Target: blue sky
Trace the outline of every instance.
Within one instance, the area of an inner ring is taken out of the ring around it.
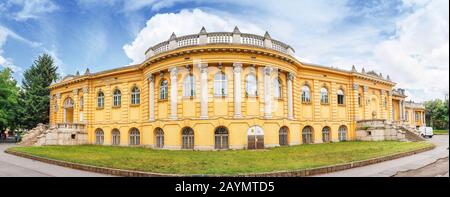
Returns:
[[[231,31],[236,24],[243,32],[262,34],[267,30],[273,38],[287,43],[295,48],[298,59],[328,66],[350,69],[353,64],[358,69],[374,70],[390,76],[401,87],[406,88],[410,99],[420,101],[436,98],[443,98],[449,88],[449,13],[447,0],[319,0],[312,1],[272,0],[227,0],[217,1],[195,0],[11,0],[0,0],[0,67],[13,67],[15,79],[21,80],[22,72],[32,65],[33,61],[39,54],[48,53],[54,57],[62,75],[73,74],[78,70],[82,73],[87,68],[95,72],[141,62],[146,48],[168,38],[172,32],[180,35],[200,32],[200,27],[205,26],[208,31]]]

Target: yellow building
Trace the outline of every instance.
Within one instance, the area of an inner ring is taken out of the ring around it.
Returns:
[[[421,127],[426,126],[425,121],[425,107],[421,104],[408,101],[409,102],[405,102],[405,120],[407,125],[413,128],[417,128]]]
[[[170,39],[149,48],[146,52],[146,60],[140,64],[96,73],[70,76],[57,83],[51,85],[51,108],[50,123],[59,127],[82,129],[88,133],[89,143],[112,145],[141,145],[155,148],[176,149],[226,149],[259,148],[310,143],[320,143],[355,139],[355,126],[357,120],[382,119],[401,122],[404,109],[404,93],[398,96],[393,89],[395,83],[379,74],[372,72],[357,72],[354,68],[350,71],[310,64],[301,62],[294,57],[294,50],[288,45],[273,39],[267,33],[263,36],[241,33],[237,27],[233,32],[209,33],[203,28],[199,34],[177,37],[173,33]]]

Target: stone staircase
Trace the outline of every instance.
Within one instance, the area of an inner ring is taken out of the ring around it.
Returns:
[[[365,120],[357,121],[356,136],[357,140],[368,141],[397,140],[398,141],[421,141],[425,140],[420,135],[417,130],[407,127],[400,123],[394,123],[381,119],[375,119],[373,120]]]
[[[87,144],[88,140],[87,139],[87,132],[86,132],[83,124],[67,124],[59,124],[49,127],[48,125],[40,124],[36,127],[31,130],[23,136],[22,141],[18,144],[28,146],[57,145],[74,145]]]
[[[35,144],[37,143],[39,139],[38,137],[42,135],[48,128],[48,125],[47,125],[40,123],[36,126],[36,127],[29,131],[28,132],[28,133],[23,136],[21,141],[18,144],[26,146],[30,146]]]
[[[401,126],[398,128],[406,133],[405,138],[409,141],[417,142],[418,141],[423,141],[425,140],[421,135],[420,137],[420,133],[417,130],[410,128],[402,126]]]

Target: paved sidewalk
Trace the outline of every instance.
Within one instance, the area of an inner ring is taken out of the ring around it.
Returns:
[[[4,150],[10,147],[15,146],[14,144],[0,144],[0,177],[96,177],[109,176],[107,175],[101,174],[78,170],[45,163],[24,158],[5,153]]]
[[[447,176],[448,178],[449,166],[441,165],[447,173],[443,173],[442,175],[436,175],[435,172],[430,171],[429,173],[423,170],[418,170],[435,163],[439,160],[449,157],[449,135],[435,135],[430,141],[436,145],[436,148],[432,150],[414,155],[380,163],[372,165],[356,168],[325,174],[318,175],[315,177],[390,177],[395,175],[401,172],[412,171],[417,170],[417,175],[419,172],[421,176]],[[415,176],[414,175],[410,173],[411,176]]]

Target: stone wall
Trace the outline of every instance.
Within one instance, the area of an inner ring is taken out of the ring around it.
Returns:
[[[78,129],[65,128],[49,127],[43,124],[38,124],[38,126],[30,131],[25,135],[20,143],[22,145],[33,145],[37,146],[48,145],[79,145],[88,143],[88,135],[85,131]]]
[[[398,125],[391,123],[381,119],[375,119],[373,120],[365,120],[357,121],[356,136],[356,140],[369,141],[378,141],[389,140],[406,141],[405,135],[405,131],[401,130]]]

